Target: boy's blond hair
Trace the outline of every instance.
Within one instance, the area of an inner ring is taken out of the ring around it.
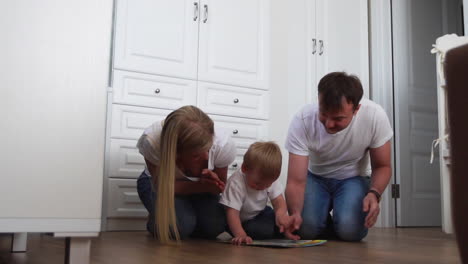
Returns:
[[[251,170],[258,169],[260,173],[262,179],[266,179],[275,180],[279,177],[281,170],[282,162],[282,158],[281,151],[278,145],[271,141],[266,142],[256,142],[251,145],[244,156],[243,161],[243,165],[246,169]]]

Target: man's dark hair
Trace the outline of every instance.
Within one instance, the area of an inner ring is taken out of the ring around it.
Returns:
[[[349,75],[344,72],[333,72],[324,76],[320,81],[318,85],[318,91],[321,98],[321,106],[324,111],[337,111],[341,110],[342,106],[342,98],[344,97],[348,103],[352,103],[355,109],[357,108],[361,99],[363,95],[363,90],[362,85],[358,77],[353,75]]]

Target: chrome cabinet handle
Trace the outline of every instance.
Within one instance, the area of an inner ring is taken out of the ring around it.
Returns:
[[[197,2],[194,2],[194,16],[193,21],[196,21],[198,19],[199,7]]]
[[[156,94],[159,94],[160,93],[160,89],[158,87],[155,91]]]
[[[324,44],[323,40],[319,40],[319,55],[322,55],[324,52]]]
[[[236,104],[239,103],[239,99],[237,98],[236,98],[232,101]]]
[[[314,55],[316,53],[316,49],[317,43],[315,38],[313,39],[312,40],[312,54]]]
[[[233,129],[233,134],[238,134],[238,130],[236,128],[234,131]]]
[[[235,162],[232,166],[233,168],[237,168],[238,164],[236,163]]]
[[[208,19],[208,5],[204,5],[204,18],[203,23],[206,23]]]

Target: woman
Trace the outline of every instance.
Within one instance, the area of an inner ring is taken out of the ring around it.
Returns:
[[[147,226],[148,231],[156,235],[162,243],[166,243],[173,239],[177,240],[191,236],[206,238],[214,238],[224,231],[226,224],[224,210],[218,202],[219,194],[223,191],[227,176],[228,165],[233,162],[236,152],[235,145],[229,134],[225,131],[214,128],[213,122],[203,111],[193,106],[184,106],[170,113],[164,121],[155,123],[144,131],[137,144],[139,151],[145,158],[146,168],[139,178],[137,187],[140,198],[148,211],[150,215]]]

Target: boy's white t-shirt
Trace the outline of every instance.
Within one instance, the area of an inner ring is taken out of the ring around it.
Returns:
[[[221,195],[220,203],[226,206],[234,209],[240,211],[240,220],[243,222],[252,219],[265,209],[268,199],[273,200],[283,193],[283,187],[279,180],[275,180],[269,188],[262,190],[256,190],[251,188],[247,185],[246,176],[239,168],[228,179],[224,191]]]
[[[335,134],[329,134],[325,129],[324,125],[320,121],[318,115],[318,106],[309,104],[302,108],[294,117],[290,125],[285,147],[291,153],[302,156],[309,156],[309,161],[308,169],[313,173],[322,177],[338,179],[344,179],[356,176],[370,176],[371,172],[369,160],[369,148],[379,148],[392,138],[393,132],[388,118],[385,112],[381,106],[367,99],[362,99],[360,108],[347,128]]]
[[[213,144],[209,151],[208,164],[208,169],[212,170],[215,168],[224,168],[229,166],[234,161],[236,153],[236,145],[229,132],[229,131],[219,128],[215,126],[214,133]],[[145,129],[142,135],[139,139],[137,145],[140,154],[154,165],[158,166],[160,158],[160,138],[162,130],[162,121],[153,123],[151,126]],[[185,175],[179,170],[176,171],[176,179],[181,180],[186,180]],[[151,175],[147,167],[145,167],[145,173],[150,176]]]

